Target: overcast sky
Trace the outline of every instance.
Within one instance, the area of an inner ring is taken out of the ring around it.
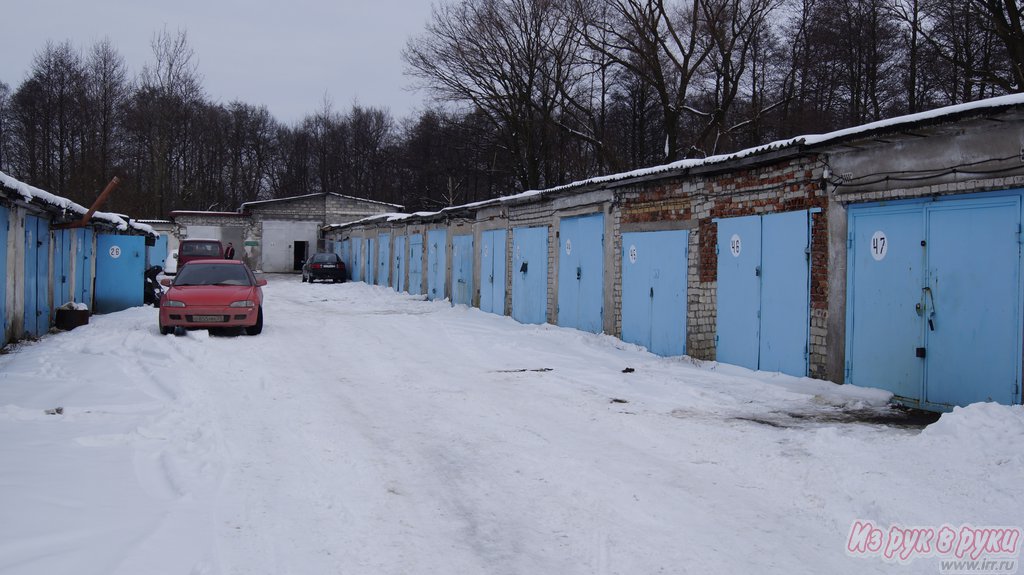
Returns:
[[[6,0],[0,14],[0,80],[16,89],[27,76],[34,55],[44,47],[47,40],[68,41],[85,52],[96,42],[107,36],[122,55],[132,76],[153,60],[151,44],[154,34],[165,27],[173,33],[180,29],[186,30],[209,99],[225,104],[235,99],[256,105],[265,105],[278,120],[291,124],[320,108],[326,94],[338,111],[346,111],[353,104],[388,108],[397,119],[407,116],[419,109],[424,94],[407,90],[410,82],[402,73],[401,51],[410,36],[421,34],[430,16],[431,0],[44,0]]]

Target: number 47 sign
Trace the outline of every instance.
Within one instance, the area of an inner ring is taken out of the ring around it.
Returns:
[[[883,260],[886,256],[888,248],[888,243],[886,234],[882,231],[876,231],[871,238],[871,254],[874,260],[879,261]]]

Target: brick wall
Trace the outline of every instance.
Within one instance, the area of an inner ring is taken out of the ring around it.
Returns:
[[[822,187],[823,165],[817,157],[802,157],[767,166],[738,170],[725,174],[660,181],[625,189],[620,194],[620,224],[632,230],[682,228],[690,228],[687,299],[687,354],[699,359],[715,360],[715,344],[717,308],[717,218],[759,215],[817,208],[822,210],[812,215],[811,252],[810,376],[824,377],[828,341],[826,323],[828,318],[829,276],[828,226],[827,215],[828,198]],[[621,290],[621,237],[617,228],[616,266],[620,268],[616,276],[616,290]],[[617,329],[621,332],[621,291],[616,291]]]

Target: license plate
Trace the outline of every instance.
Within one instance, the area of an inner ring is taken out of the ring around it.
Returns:
[[[323,263],[322,268],[329,269],[337,268],[335,264],[324,264]]]
[[[192,317],[194,322],[208,323],[223,322],[225,316],[219,315],[197,315]]]

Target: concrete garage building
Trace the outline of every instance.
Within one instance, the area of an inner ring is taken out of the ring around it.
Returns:
[[[232,242],[236,248],[236,258],[241,259],[256,270],[272,273],[299,271],[304,260],[314,252],[325,248],[320,230],[327,224],[351,222],[376,214],[399,211],[402,206],[334,193],[318,193],[292,197],[243,203],[237,212],[213,212],[179,211],[171,213],[178,239],[218,239],[225,243]]]
[[[397,281],[375,277],[373,281],[472,305],[528,323],[548,323],[611,334],[662,355],[684,355],[762,370],[888,389],[905,405],[941,411],[980,400],[1020,405],[1024,344],[1024,291],[1021,231],[1024,189],[1024,96],[1012,95],[916,114],[830,133],[800,137],[721,156],[690,160],[423,214],[383,216],[327,228],[327,238],[358,267],[382,258],[371,241],[387,227],[392,261],[406,264]],[[475,250],[471,265],[459,258],[468,246]],[[470,299],[453,286],[472,286]]]

